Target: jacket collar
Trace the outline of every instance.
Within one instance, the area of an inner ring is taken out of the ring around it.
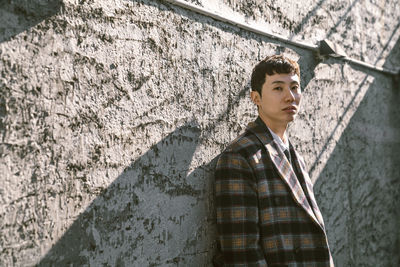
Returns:
[[[296,156],[296,165],[297,163],[306,181],[308,194],[309,194],[312,203],[310,204],[291,165],[282,151],[274,140],[268,128],[259,116],[254,122],[249,123],[247,130],[251,132],[256,136],[266,149],[281,178],[282,178],[289,187],[293,196],[296,201],[319,226],[324,230],[324,225],[321,214],[316,203],[312,190],[311,181],[305,168],[304,162],[299,154],[295,150]],[[291,143],[289,147],[292,147]]]
[[[254,122],[250,122],[247,127],[247,130],[251,132],[256,135],[256,136],[261,142],[264,146],[265,146],[273,141],[273,138],[268,128],[259,116]]]

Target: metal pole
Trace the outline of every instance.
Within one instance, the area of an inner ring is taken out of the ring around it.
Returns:
[[[291,40],[286,37],[276,34],[269,32],[266,30],[249,24],[243,20],[236,18],[229,18],[217,13],[187,2],[182,0],[164,0],[164,1],[176,6],[192,11],[205,16],[210,17],[218,21],[230,24],[244,30],[258,34],[269,38],[275,40],[288,44],[315,52],[319,52],[319,46],[302,42]],[[347,57],[341,57],[342,60],[350,63],[362,66],[375,71],[395,76],[399,75],[399,72],[375,66],[371,64],[358,60]]]

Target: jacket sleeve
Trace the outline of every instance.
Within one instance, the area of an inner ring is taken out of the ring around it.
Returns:
[[[215,184],[218,240],[221,251],[223,256],[224,266],[267,266],[267,264],[259,243],[260,237],[258,210],[257,188],[252,168],[243,156],[238,153],[225,151],[220,157],[217,163],[215,175]]]

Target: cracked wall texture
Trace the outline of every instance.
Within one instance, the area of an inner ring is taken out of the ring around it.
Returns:
[[[314,190],[326,222],[329,240],[337,266],[396,266],[400,264],[400,202],[399,143],[400,112],[396,107],[399,92],[391,77],[356,66],[345,64],[338,59],[321,59],[309,51],[286,45],[166,3],[157,1],[106,0],[56,0],[0,1],[0,131],[1,136],[0,155],[0,266],[210,266],[215,244],[213,197],[213,170],[217,156],[256,116],[256,110],[249,100],[249,78],[253,65],[267,54],[285,53],[298,60],[302,69],[303,102],[300,117],[290,128],[291,139],[304,156],[315,184]],[[395,1],[339,1],[323,0],[313,3],[278,1],[219,1],[198,0],[189,2],[231,16],[243,17],[289,38],[316,44],[318,40],[327,38],[341,45],[350,56],[392,69],[398,68],[400,62],[399,25],[400,12]]]

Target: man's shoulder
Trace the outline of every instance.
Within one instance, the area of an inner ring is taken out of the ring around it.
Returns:
[[[243,171],[249,171],[251,163],[251,157],[261,149],[261,143],[254,134],[250,131],[246,130],[246,131],[230,142],[223,152],[219,155],[218,160],[216,165],[216,169],[221,176],[225,172],[225,176],[230,170]]]
[[[222,153],[236,153],[241,155],[244,156],[254,153],[258,151],[262,145],[262,144],[255,134],[251,131],[247,129],[246,130],[246,131],[240,135],[228,144],[228,145]]]

